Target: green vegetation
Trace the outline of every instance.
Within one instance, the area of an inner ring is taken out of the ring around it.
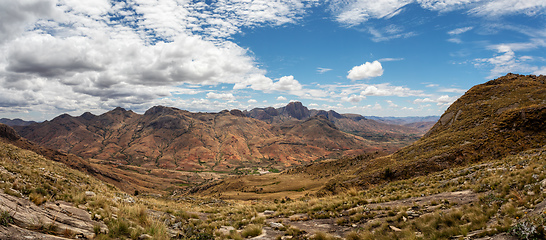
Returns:
[[[7,211],[2,211],[4,210],[0,211],[0,225],[3,226],[9,226],[7,225],[14,223],[12,215]]]

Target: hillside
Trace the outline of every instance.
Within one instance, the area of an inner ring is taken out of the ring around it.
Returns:
[[[320,187],[299,182],[298,188],[306,189],[309,194],[324,194],[335,193],[353,187],[365,188],[372,185],[398,179],[405,179],[459,166],[496,159],[512,154],[546,145],[546,76],[527,76],[511,74],[474,87],[450,106],[435,125],[424,137],[412,144],[390,155],[379,153],[378,157],[363,156],[343,158],[325,162],[319,162],[289,170],[274,178],[281,182],[284,177],[304,176],[325,183]],[[204,192],[223,192],[224,184],[230,184],[230,178]],[[250,181],[240,185],[238,190],[245,189],[257,182]],[[259,183],[271,177],[264,176],[254,179]],[[259,198],[266,195],[252,195]],[[230,195],[237,194],[235,189]],[[279,192],[285,191],[280,187]]]
[[[410,137],[390,136],[390,125],[386,128],[380,124],[373,126],[375,133],[391,137],[387,138],[365,138],[341,131],[336,124],[320,114],[300,120],[290,116],[286,121],[271,124],[246,116],[240,110],[224,111],[217,113],[194,113],[169,107],[155,106],[142,115],[119,108],[98,116],[88,113],[75,117],[65,114],[51,120],[29,126],[15,127],[22,136],[41,145],[79,156],[97,163],[127,165],[152,169],[167,169],[183,171],[201,171],[234,172],[255,167],[279,169],[323,159],[351,156],[378,150],[392,152],[414,140],[416,135]],[[290,107],[298,104],[290,103],[286,109],[292,109],[291,116],[298,112],[302,112],[301,116],[307,116],[304,107]],[[347,117],[336,122],[349,121]],[[360,124],[351,120],[353,125]]]
[[[390,155],[379,151],[351,157],[315,162],[279,173],[233,177],[194,188],[191,195],[174,192],[168,196],[153,194],[128,195],[83,173],[47,159],[34,152],[21,149],[12,144],[32,143],[21,138],[13,129],[0,124],[0,197],[3,203],[0,207],[0,238],[17,239],[37,238],[54,239],[83,237],[101,239],[237,239],[256,237],[260,239],[454,239],[544,239],[546,212],[546,146],[545,77],[510,75],[474,87],[452,105],[428,134],[416,143]],[[299,139],[304,133],[317,138],[315,144],[332,144],[319,136],[326,134],[345,136],[331,128],[332,122],[319,115],[294,125],[287,123],[276,126],[276,131],[285,131],[287,138]],[[313,132],[318,125],[322,126],[323,132]],[[131,168],[135,172],[142,171],[136,166],[126,166]],[[465,147],[476,142],[482,143],[471,148]],[[410,155],[418,158],[403,159]]]
[[[304,240],[319,239],[485,239],[541,239],[545,238],[543,222],[546,210],[544,186],[546,186],[546,148],[537,148],[484,163],[450,169],[424,176],[372,186],[363,191],[352,188],[333,196],[317,197],[305,195],[306,189],[298,189],[275,196],[271,200],[233,201],[173,195],[169,197],[131,196],[73,169],[47,159],[31,151],[21,149],[13,145],[0,141],[0,200],[0,239],[211,239],[300,239]],[[15,131],[0,127],[0,140],[12,141],[16,136]],[[347,167],[339,164],[351,162],[330,161],[332,173]],[[260,187],[258,194],[263,194],[279,185],[274,182]],[[357,160],[359,164],[377,156],[371,155]],[[314,164],[312,168],[319,170],[320,166]],[[238,177],[242,181],[248,178]]]
[[[353,184],[364,185],[376,183],[387,180],[406,178],[443,170],[456,166],[463,166],[470,163],[483,162],[493,159],[499,159],[511,154],[515,154],[525,150],[542,147],[546,144],[546,76],[508,74],[508,75],[473,87],[449,107],[434,126],[423,138],[391,155],[373,160],[361,166],[350,174],[339,178],[333,181],[337,184]]]

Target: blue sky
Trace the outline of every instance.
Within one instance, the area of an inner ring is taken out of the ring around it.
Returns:
[[[77,116],[87,111],[100,114],[119,106],[141,113],[154,105],[170,106],[192,111],[218,112],[224,109],[248,109],[271,106],[280,107],[291,101],[300,101],[310,108],[379,116],[416,116],[441,115],[449,105],[471,87],[510,72],[524,74],[546,74],[546,0],[378,0],[374,1],[352,0],[278,0],[230,0],[199,1],[179,0],[20,0],[0,0],[0,117],[42,121],[66,113]]]

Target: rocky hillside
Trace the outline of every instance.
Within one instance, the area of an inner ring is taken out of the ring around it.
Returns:
[[[10,144],[22,149],[30,151],[40,155],[49,160],[61,163],[73,169],[90,175],[98,179],[113,185],[126,192],[132,193],[136,191],[143,193],[158,194],[164,194],[182,190],[191,185],[200,184],[211,180],[220,178],[220,176],[212,173],[190,172],[183,172],[165,169],[158,169],[152,170],[136,166],[130,166],[114,164],[104,164],[99,160],[92,161],[83,159],[73,154],[68,154],[41,146],[26,139],[20,136],[10,127],[0,123],[0,144]]]
[[[473,87],[449,107],[430,131],[422,138],[413,144],[400,150],[389,156],[376,159],[359,167],[351,176],[343,176],[333,182],[339,183],[348,181],[362,185],[390,179],[405,178],[421,175],[457,166],[497,159],[529,149],[538,148],[546,145],[546,76],[508,74],[497,79]]]
[[[381,118],[370,119],[357,114],[340,114],[332,110],[327,111],[323,110],[309,109],[300,102],[290,102],[287,106],[279,108],[256,108],[249,111],[244,111],[245,115],[257,119],[270,123],[275,124],[296,120],[305,120],[313,117],[320,116],[324,117],[330,121],[339,129],[344,132],[350,133],[374,141],[390,142],[398,144],[402,146],[408,145],[419,138],[428,131],[433,124],[430,123],[430,118],[417,119],[409,120],[409,122],[399,121],[388,121]]]
[[[19,134],[30,140],[48,147],[77,155],[85,159],[103,160],[107,163],[153,168],[189,171],[234,171],[239,168],[253,166],[266,166],[278,169],[326,158],[334,158],[380,150],[393,151],[400,147],[400,142],[377,141],[369,140],[341,131],[327,119],[321,116],[317,116],[301,120],[288,121],[274,125],[246,116],[240,110],[224,111],[217,113],[193,113],[174,108],[158,106],[150,109],[142,115],[119,108],[98,116],[88,113],[75,117],[66,114],[49,121],[24,127],[17,127]]]
[[[432,129],[422,138],[411,145],[403,148],[391,155],[371,157],[367,155],[349,158],[341,158],[333,161],[319,162],[291,169],[276,177],[277,181],[287,178],[301,177],[324,183],[319,194],[343,191],[352,187],[368,187],[373,185],[398,179],[405,179],[468,164],[498,159],[530,149],[539,148],[546,145],[546,76],[527,76],[510,74],[474,87],[449,107]],[[204,192],[220,192],[226,188],[223,184],[231,183],[229,179]],[[255,181],[237,180],[241,183],[238,189],[242,190],[255,185]],[[306,185],[301,180],[297,188],[313,189],[312,194],[318,190],[316,185]],[[263,179],[255,179],[258,183],[268,177],[264,175]]]

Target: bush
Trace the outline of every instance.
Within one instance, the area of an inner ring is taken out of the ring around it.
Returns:
[[[11,215],[8,211],[1,211],[0,214],[0,225],[4,226],[8,226],[9,224],[14,223],[13,217]]]
[[[510,229],[510,234],[520,239],[524,239],[528,240],[535,239],[545,239],[546,235],[544,227],[546,217],[543,215],[532,219],[525,219],[518,223]]]

